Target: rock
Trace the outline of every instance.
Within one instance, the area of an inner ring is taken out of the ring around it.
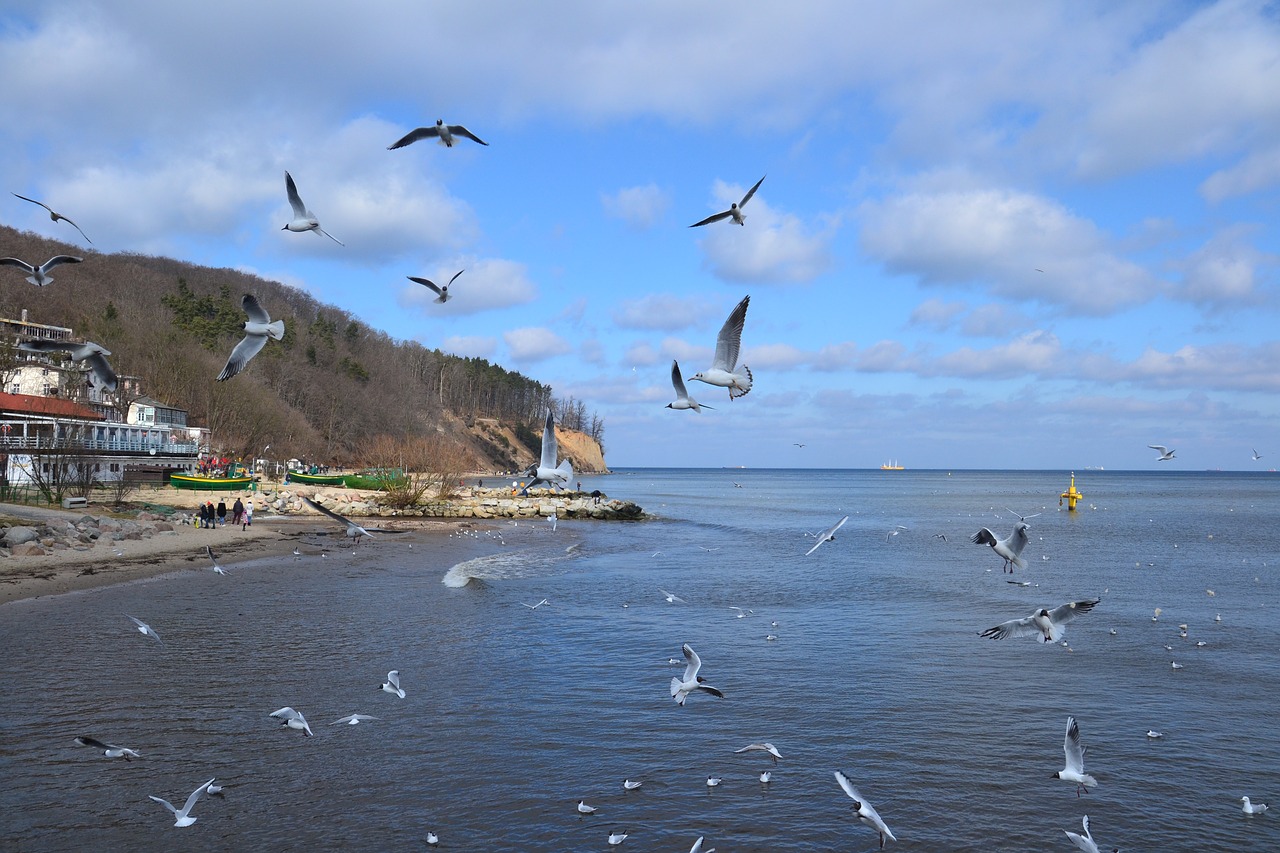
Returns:
[[[96,528],[98,525],[98,519],[91,516],[85,515],[76,524],[77,527],[88,527],[90,526]]]
[[[12,548],[19,545],[37,540],[39,536],[36,530],[30,527],[24,526],[15,526],[9,528],[4,536],[4,540],[7,545]]]
[[[15,557],[30,556],[43,556],[49,553],[44,547],[33,541],[26,541],[11,548],[11,555]]]
[[[174,530],[174,525],[166,521],[157,521],[153,526],[155,531],[160,532],[170,532]]]

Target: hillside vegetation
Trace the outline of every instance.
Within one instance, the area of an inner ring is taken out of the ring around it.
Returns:
[[[58,253],[84,257],[84,264],[56,268],[52,286],[31,287],[16,268],[0,268],[0,316],[17,319],[25,308],[32,322],[71,327],[77,336],[100,343],[113,353],[109,361],[121,376],[140,376],[145,394],[189,411],[191,424],[211,427],[217,449],[239,456],[253,456],[270,442],[273,456],[355,465],[371,464],[367,450],[380,435],[396,440],[426,440],[434,453],[447,456],[450,470],[509,470],[537,455],[542,423],[549,406],[564,429],[581,432],[595,451],[570,454],[577,470],[603,469],[600,447],[604,423],[577,400],[555,398],[550,386],[482,359],[457,357],[410,341],[397,341],[340,309],[320,303],[301,290],[234,270],[201,267],[170,259],[130,254],[105,255],[0,226],[0,254],[38,263]],[[246,372],[225,383],[214,381],[241,333],[244,316],[239,304],[243,293],[254,293],[273,318],[285,320],[285,338],[264,348]]]

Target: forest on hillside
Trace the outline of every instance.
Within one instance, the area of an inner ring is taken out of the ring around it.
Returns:
[[[166,258],[129,254],[105,255],[0,226],[0,254],[38,263],[59,253],[84,257],[82,265],[57,267],[52,286],[29,286],[18,269],[0,268],[0,316],[17,319],[26,308],[31,322],[71,327],[78,338],[95,341],[113,352],[109,360],[119,375],[140,377],[145,395],[188,411],[190,423],[209,427],[220,450],[247,457],[271,442],[277,454],[327,462],[364,464],[364,452],[376,437],[449,439],[455,452],[475,457],[476,453],[455,427],[484,417],[507,424],[536,454],[545,412],[552,408],[560,425],[586,433],[602,444],[603,422],[579,400],[556,398],[548,385],[479,358],[462,358],[410,341],[397,341],[341,309],[320,303],[301,290],[234,270],[201,267]],[[270,342],[244,373],[227,382],[214,381],[242,332],[241,296],[253,292],[273,318],[285,321],[284,340]]]

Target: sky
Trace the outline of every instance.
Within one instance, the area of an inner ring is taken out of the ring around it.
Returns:
[[[1280,460],[1280,288],[1280,6],[1262,2],[823,2],[418,2],[411,0],[186,3],[8,0],[0,10],[1,189],[42,200],[74,219],[102,252],[139,252],[248,271],[301,288],[397,338],[511,367],[582,401],[603,419],[610,467],[875,467],[892,459],[909,468],[1266,470]],[[671,361],[687,376],[709,367],[719,327],[742,297],[751,295],[740,359],[755,375],[750,395],[730,402],[726,390],[689,380],[689,392],[712,411],[672,411]],[[6,193],[0,223],[84,245],[72,228]],[[489,145],[420,143],[387,151],[405,132],[438,121],[465,126]],[[280,229],[291,217],[283,182],[286,169],[322,226],[340,242]],[[734,201],[763,176],[742,225],[689,226]],[[444,306],[407,275],[445,281],[464,268]],[[1176,449],[1176,461],[1157,463],[1153,443]]]

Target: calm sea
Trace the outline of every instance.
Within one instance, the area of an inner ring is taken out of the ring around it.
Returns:
[[[1280,851],[1280,755],[1275,717],[1280,695],[1280,522],[1278,474],[1079,472],[1080,511],[1058,508],[1067,472],[635,470],[583,483],[638,502],[655,518],[638,524],[505,522],[478,536],[387,535],[353,553],[327,538],[305,537],[303,558],[240,563],[226,578],[195,569],[142,582],[0,607],[5,707],[0,717],[0,846],[9,850],[420,850],[430,829],[448,851],[687,851],[698,836],[726,851],[875,850],[878,837],[857,821],[832,772],[847,772],[899,838],[888,849],[927,851],[1073,850],[1065,836],[1087,812],[1100,847],[1137,851]],[[1099,597],[1102,603],[1067,627],[1067,646],[979,639],[981,629],[1071,600]],[[1024,587],[1010,584],[992,550],[967,541],[983,525],[1006,537],[1017,514],[1032,516]],[[1057,779],[1067,715],[1077,717],[1098,787],[1084,798]],[[698,694],[676,707],[668,687],[686,641],[703,657],[703,675],[728,698]],[[227,785],[225,796],[201,799],[194,827],[179,829],[149,793],[180,803],[210,776]],[[109,760],[71,742],[82,733],[139,750],[142,761]],[[267,714],[286,704],[305,713],[316,737],[281,728]],[[806,558],[813,534],[849,514],[837,538]],[[1275,814],[1250,818],[1241,814],[1240,796],[1276,803]],[[733,750],[760,740],[774,743],[783,760]],[[390,669],[400,670],[404,701],[378,689]],[[152,624],[166,646],[134,632],[126,612]],[[328,723],[356,711],[381,718],[355,727]],[[621,849],[606,843],[613,831],[629,833]],[[579,818],[580,799],[599,810]]]

